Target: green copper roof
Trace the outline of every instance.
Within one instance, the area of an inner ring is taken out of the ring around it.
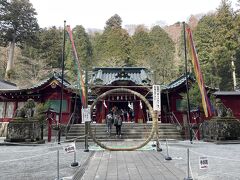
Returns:
[[[167,85],[164,89],[168,90],[173,89],[182,85],[185,85],[186,81],[186,77],[185,74],[179,77],[179,78]],[[193,81],[194,81],[194,79],[192,75],[193,74],[189,74],[187,75],[188,79],[189,79]]]
[[[107,67],[102,68],[98,67],[100,68],[94,68],[93,71],[93,75],[90,81],[90,83],[97,85],[110,85],[115,82],[120,81],[131,81],[137,85],[149,85],[151,84],[150,71],[145,68],[135,67],[114,67],[105,68]]]

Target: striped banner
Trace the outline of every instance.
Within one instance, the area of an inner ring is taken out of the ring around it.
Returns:
[[[195,74],[200,91],[202,99],[202,103],[204,111],[205,116],[208,117],[212,116],[213,114],[211,108],[211,106],[209,98],[208,98],[204,83],[203,76],[201,71],[199,62],[195,47],[193,40],[192,33],[190,28],[187,28],[187,46],[189,51],[190,57],[191,55],[192,62],[194,69]]]
[[[69,25],[67,26],[67,30],[71,44],[74,58],[75,61],[74,62],[77,67],[78,77],[78,82],[80,82],[80,86],[77,88],[80,88],[81,100],[83,106],[86,107],[87,107],[86,98],[86,93],[85,86],[82,74],[82,70],[80,64],[75,46],[73,38],[72,31]]]

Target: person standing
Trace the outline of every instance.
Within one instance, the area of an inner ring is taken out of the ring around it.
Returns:
[[[116,136],[121,137],[121,133],[122,119],[120,113],[117,113],[115,116],[114,120],[114,124],[116,128]]]
[[[112,113],[108,113],[106,117],[107,131],[109,134],[110,135],[111,135],[111,131],[113,122],[113,118]]]

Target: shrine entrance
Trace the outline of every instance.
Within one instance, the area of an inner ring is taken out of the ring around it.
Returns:
[[[89,129],[89,133],[94,142],[102,148],[113,151],[132,151],[143,147],[149,143],[153,137],[155,133],[158,140],[158,122],[156,112],[153,111],[152,107],[149,102],[144,96],[137,92],[126,88],[116,88],[118,89],[113,89],[106,92],[102,94],[96,99],[95,100],[91,106],[91,114],[93,111],[93,109],[98,102],[100,101],[104,101],[105,97],[111,94],[116,93],[121,93],[125,92],[130,93],[134,95],[140,99],[144,103],[151,114],[151,115],[153,118],[152,128],[151,131],[145,141],[138,145],[136,145],[132,147],[117,148],[113,147],[109,147],[106,145],[100,142],[94,134],[93,130],[90,125]]]
[[[123,120],[123,122],[140,123],[145,123],[149,120],[148,109],[145,103],[137,96],[133,94],[124,92],[113,92],[115,93],[108,94],[103,97],[105,98],[99,99],[99,100],[94,106],[93,113],[94,111],[94,121],[97,123],[105,123],[107,114],[113,110],[114,108],[118,110],[121,114],[121,116]],[[110,90],[106,90],[103,94],[107,91],[111,91]]]

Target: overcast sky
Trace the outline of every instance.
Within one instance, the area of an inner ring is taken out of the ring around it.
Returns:
[[[83,25],[85,29],[92,28],[103,29],[107,20],[116,13],[122,18],[123,23],[123,27],[128,24],[143,24],[150,26],[159,22],[163,22],[169,25],[173,24],[179,21],[187,21],[190,15],[193,14],[206,13],[210,11],[215,11],[220,4],[221,0],[30,0],[36,10],[38,14],[37,16],[40,27],[63,26],[63,21],[66,20],[68,24],[73,27],[76,25]],[[236,7],[237,0],[231,0],[232,3],[232,7]]]

